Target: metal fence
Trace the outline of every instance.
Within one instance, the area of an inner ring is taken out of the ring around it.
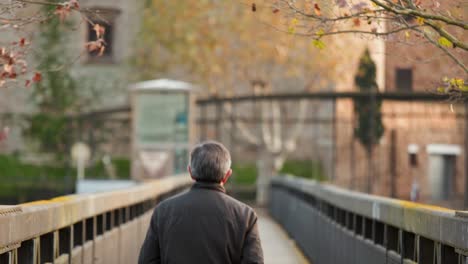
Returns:
[[[320,184],[313,181],[289,177],[276,177],[272,182],[270,209],[271,214],[286,230],[313,264],[338,264],[343,263],[350,264],[411,263],[434,264],[468,264],[468,211],[458,211],[354,192],[324,184]]]
[[[128,189],[104,193],[95,194],[63,196],[51,200],[34,202],[17,206],[4,207],[0,206],[0,264],[10,264],[75,263],[118,263],[125,264],[137,262],[138,254],[148,228],[153,209],[158,202],[188,187],[191,181],[188,177],[174,177],[148,182]]]

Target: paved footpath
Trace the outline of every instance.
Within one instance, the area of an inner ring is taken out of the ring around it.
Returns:
[[[272,219],[264,209],[256,209],[259,219],[259,231],[264,253],[265,264],[310,264],[295,244],[293,240],[291,240],[281,226]]]

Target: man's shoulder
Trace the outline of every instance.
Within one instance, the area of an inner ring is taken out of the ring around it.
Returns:
[[[233,197],[226,194],[224,194],[224,196],[227,202],[228,203],[233,207],[242,212],[243,214],[247,214],[256,216],[255,210],[250,206],[249,205],[238,200]]]
[[[156,209],[164,210],[165,209],[181,203],[183,202],[188,198],[186,197],[188,193],[189,192],[185,191],[184,192],[177,194],[161,201],[156,207]]]

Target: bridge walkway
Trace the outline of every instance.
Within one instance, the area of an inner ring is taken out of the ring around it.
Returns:
[[[310,264],[297,246],[294,241],[290,239],[284,229],[271,218],[266,210],[264,209],[257,208],[256,211],[259,218],[259,230],[264,253],[265,263],[270,264]]]

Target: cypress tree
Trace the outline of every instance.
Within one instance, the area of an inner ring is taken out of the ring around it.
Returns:
[[[356,99],[354,102],[354,111],[357,118],[354,133],[354,135],[364,147],[366,151],[368,163],[368,169],[367,192],[372,193],[372,181],[374,170],[372,160],[374,146],[377,145],[384,132],[384,127],[382,121],[381,104],[381,100],[376,100],[375,96],[378,91],[378,86],[376,82],[376,66],[370,55],[369,51],[367,48],[360,59],[358,71],[355,77],[355,84],[360,92],[368,94],[368,96]]]

